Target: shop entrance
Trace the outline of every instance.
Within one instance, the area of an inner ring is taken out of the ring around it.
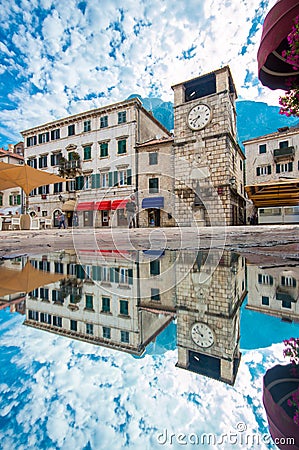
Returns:
[[[160,227],[160,209],[154,208],[148,210],[148,226],[153,227]]]
[[[93,211],[83,211],[83,217],[84,227],[89,227],[93,226]]]

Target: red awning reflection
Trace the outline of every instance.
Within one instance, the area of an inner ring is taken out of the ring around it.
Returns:
[[[294,20],[299,14],[299,2],[296,0],[279,0],[269,12],[266,17],[263,26],[262,36],[257,56],[258,64],[258,70],[259,78],[262,84],[272,89],[280,89],[287,90],[286,80],[292,76],[294,80],[299,81],[299,71],[297,72],[281,56],[282,51],[289,48],[287,37],[290,32],[294,24]]]
[[[112,203],[111,209],[113,210],[120,209],[125,209],[126,207],[126,205],[128,201],[127,199],[120,199],[118,200],[114,200]]]
[[[96,210],[111,210],[111,201],[109,200],[102,200],[104,201],[96,202],[95,201],[94,208]]]
[[[77,205],[77,211],[89,211],[94,209],[94,202],[82,202]]]

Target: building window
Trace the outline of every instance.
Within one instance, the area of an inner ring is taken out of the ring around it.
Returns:
[[[45,133],[39,134],[38,136],[38,140],[39,144],[49,142],[49,132],[47,132]]]
[[[108,127],[108,117],[107,115],[100,118],[100,128],[103,128]]]
[[[292,172],[293,170],[293,162],[291,161],[287,163],[276,164],[276,173]]]
[[[100,157],[108,157],[108,142],[105,142],[100,144]]]
[[[124,268],[120,268],[119,273],[119,283],[122,284],[128,284],[129,282],[129,269]]]
[[[71,124],[73,125],[69,125],[68,128],[68,136],[76,135],[75,134],[75,124]]]
[[[91,131],[91,122],[90,120],[86,120],[85,122],[84,120],[84,132],[88,132]]]
[[[47,155],[43,155],[39,157],[39,168],[44,168],[48,167],[48,160]]]
[[[60,327],[61,329],[62,325],[62,318],[57,316],[53,316],[53,325],[57,327]]]
[[[43,323],[51,324],[51,315],[50,315],[46,313],[41,313],[40,316],[40,321]]]
[[[267,296],[262,296],[262,305],[267,306],[269,306],[269,297]]]
[[[93,296],[88,294],[86,294],[85,297],[85,308],[88,309],[93,310]]]
[[[120,314],[122,315],[126,315],[127,317],[129,313],[128,310],[128,301],[126,300],[120,300]]]
[[[93,324],[87,323],[86,324],[86,334],[93,335]]]
[[[107,172],[105,172],[101,174],[101,187],[104,188],[108,187],[109,183],[109,173]]]
[[[104,312],[109,313],[110,311],[110,298],[108,297],[102,297],[102,312]]]
[[[31,158],[33,159],[28,159],[27,163],[30,167],[37,168],[37,158]]]
[[[39,313],[37,311],[29,310],[28,312],[28,316],[29,320],[33,320],[38,321],[39,319]]]
[[[291,276],[281,276],[281,285],[283,286],[292,287],[296,287],[296,279]]]
[[[77,331],[77,321],[75,320],[70,320],[70,330],[75,331]]]
[[[265,274],[258,274],[258,283],[260,284],[269,285],[273,285],[273,277],[271,275]]]
[[[127,149],[126,151],[126,139],[121,139],[123,140],[118,140],[118,154],[122,154],[126,153]]]
[[[160,274],[160,261],[157,259],[155,260],[150,261],[150,275],[151,275],[155,276]]]
[[[271,174],[272,170],[271,169],[271,165],[266,165],[268,166],[261,166],[256,168],[256,175],[259,176],[264,175]]]
[[[36,136],[32,136],[32,137],[27,138],[27,147],[33,146],[37,144],[37,138]]]
[[[263,144],[259,145],[259,154],[263,154],[266,153],[266,144]]]
[[[62,182],[58,183],[55,183],[53,189],[54,194],[59,193],[61,193],[63,190],[63,186]]]
[[[119,170],[118,173],[118,182],[119,186],[123,186],[127,185],[127,170]]]
[[[56,166],[60,164],[60,161],[62,157],[62,153],[60,151],[59,153],[55,153],[51,154],[51,166]]]
[[[159,179],[157,178],[150,178],[149,181],[149,193],[158,193],[159,191]]]
[[[85,146],[83,150],[84,152],[84,157],[83,155],[84,160],[90,160],[91,158],[91,146]]]
[[[49,185],[45,185],[38,188],[38,194],[41,195],[45,195],[49,194]]]
[[[103,338],[110,339],[111,339],[111,329],[108,327],[103,327]]]
[[[289,142],[287,141],[282,141],[280,142],[279,143],[279,147],[280,149],[284,148],[288,148],[289,146]]]
[[[51,140],[55,140],[60,139],[60,129],[54,129],[56,130],[52,130],[51,133]]]
[[[3,194],[0,194],[0,206],[3,206]]]
[[[49,301],[49,289],[47,288],[40,288],[40,299],[45,301]]]
[[[282,307],[284,308],[291,309],[292,303],[291,305],[291,301],[283,300],[282,303]]]
[[[110,268],[108,267],[102,267],[102,281],[106,282],[110,282]]]
[[[64,264],[60,262],[54,262],[54,272],[57,273],[63,274]]]
[[[121,342],[125,343],[129,343],[129,333],[130,332],[126,331],[121,330]]]
[[[12,206],[21,205],[21,195],[17,194],[13,194],[9,196],[9,206]]]
[[[118,124],[125,123],[126,121],[126,111],[121,111],[123,112],[118,112]]]
[[[151,288],[151,301],[160,301],[160,289],[156,288]]]
[[[150,153],[149,154],[149,165],[154,165],[158,164],[158,153],[156,152],[152,152]]]
[[[244,161],[240,160],[240,169],[242,172],[243,168],[243,162]]]

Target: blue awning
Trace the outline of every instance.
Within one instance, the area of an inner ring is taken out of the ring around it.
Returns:
[[[164,197],[151,197],[149,198],[144,198],[142,201],[142,208],[163,208],[164,206]]]

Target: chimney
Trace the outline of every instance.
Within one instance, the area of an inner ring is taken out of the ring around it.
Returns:
[[[12,144],[8,144],[8,152],[10,153],[14,153],[14,145]]]

